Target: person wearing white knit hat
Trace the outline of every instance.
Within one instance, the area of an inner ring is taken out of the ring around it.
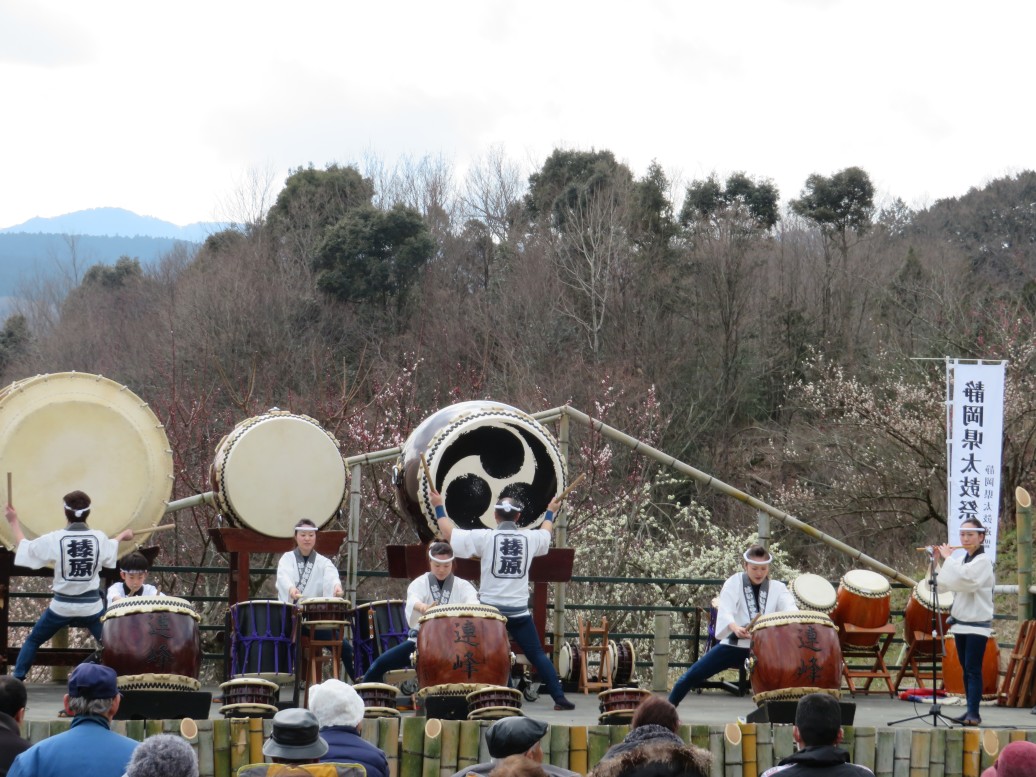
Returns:
[[[328,744],[328,751],[320,760],[324,762],[357,763],[364,766],[368,777],[389,777],[387,759],[384,752],[364,739],[360,733],[364,717],[364,703],[352,686],[336,679],[330,679],[309,688],[308,708],[317,718],[320,728],[320,735]]]

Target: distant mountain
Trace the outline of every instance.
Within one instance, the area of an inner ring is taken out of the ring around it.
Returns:
[[[17,233],[125,237],[144,237],[161,238],[200,243],[208,236],[225,228],[226,224],[215,222],[198,222],[181,226],[149,216],[141,216],[125,209],[108,207],[84,210],[49,218],[37,217],[20,224],[0,229],[0,233]]]

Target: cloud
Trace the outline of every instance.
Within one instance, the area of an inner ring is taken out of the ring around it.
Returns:
[[[58,17],[56,13],[47,11],[33,4],[26,3],[6,2],[0,5],[0,62],[41,67],[64,67],[88,61],[90,54],[90,47],[82,30]]]

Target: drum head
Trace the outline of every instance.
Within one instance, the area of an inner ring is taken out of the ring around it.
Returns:
[[[915,597],[924,605],[929,609],[933,609],[939,612],[949,612],[952,606],[954,599],[954,593],[951,591],[940,589],[938,595],[938,603],[936,604],[931,585],[927,579],[923,579],[916,584],[913,592]]]
[[[336,440],[312,418],[282,411],[273,411],[238,424],[219,444],[212,467],[213,486],[220,509],[230,518],[266,536],[288,538],[294,536],[294,526],[299,518],[309,518],[319,527],[327,523],[341,509],[346,489],[346,468]]]
[[[85,491],[93,501],[88,525],[111,536],[127,528],[140,529],[157,524],[163,515],[173,487],[173,463],[169,441],[158,418],[139,397],[122,385],[102,377],[83,373],[59,373],[39,376],[12,384],[0,396],[0,470],[13,473],[12,491],[23,531],[31,539],[66,526],[61,497],[73,490]],[[10,549],[14,544],[7,521],[0,522],[0,541]]]
[[[843,576],[842,580],[846,586],[865,595],[879,596],[889,592],[891,588],[889,582],[885,577],[874,571],[861,569],[854,569],[849,571]]]
[[[795,578],[790,585],[794,597],[801,608],[825,612],[831,611],[835,606],[837,601],[835,588],[831,583],[819,575],[808,573]]]

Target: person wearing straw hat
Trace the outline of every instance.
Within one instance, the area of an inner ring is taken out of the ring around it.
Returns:
[[[438,605],[475,603],[479,601],[476,588],[469,582],[453,575],[454,552],[449,543],[438,541],[428,546],[429,572],[414,579],[408,586],[405,608],[405,616],[410,627],[408,638],[379,656],[364,675],[363,683],[382,682],[383,675],[389,670],[409,667],[411,657],[415,651],[420,618],[432,607]]]
[[[18,756],[14,761],[7,777],[62,777],[79,772],[94,777],[120,777],[124,772],[138,742],[111,730],[111,722],[119,710],[121,698],[117,685],[117,676],[114,669],[98,664],[84,663],[75,667],[69,676],[67,692],[64,697],[65,712],[73,717],[70,728],[66,731],[43,739]]]
[[[313,521],[305,518],[298,520],[294,528],[295,549],[282,555],[277,566],[276,585],[279,601],[294,605],[306,598],[342,597],[344,591],[338,569],[332,561],[315,550],[318,529]],[[346,674],[352,678],[354,669],[354,657],[353,646],[346,636],[342,643],[342,658]],[[317,629],[317,639],[329,639],[329,630]]]
[[[16,545],[15,564],[37,570],[52,563],[54,569],[52,600],[32,629],[19,653],[13,675],[23,681],[33,663],[39,647],[62,628],[70,626],[86,627],[100,644],[102,633],[101,617],[105,610],[100,583],[100,568],[116,568],[119,542],[131,539],[135,534],[129,528],[113,538],[107,537],[102,531],[89,529],[87,522],[91,509],[91,498],[80,490],[64,495],[63,504],[67,524],[65,528],[47,533],[33,540],[27,540],[20,526],[17,511],[9,503],[5,511]]]
[[[673,686],[668,699],[674,706],[678,705],[691,689],[697,688],[718,672],[743,666],[750,653],[750,626],[757,617],[763,614],[798,610],[791,592],[783,583],[769,579],[772,556],[762,545],[754,544],[743,555],[743,570],[727,579],[721,589],[715,627],[717,643],[682,675]]]
[[[353,687],[339,680],[330,679],[309,688],[308,707],[318,719],[320,736],[328,743],[328,750],[319,760],[326,762],[358,763],[366,769],[367,777],[389,777],[389,769],[386,754],[361,736],[365,710],[364,703]]]
[[[556,497],[550,502],[540,527],[536,529],[519,529],[518,524],[524,505],[513,497],[501,497],[494,507],[495,529],[460,529],[447,515],[443,495],[432,488],[428,497],[434,508],[437,525],[445,540],[452,543],[457,558],[480,558],[481,570],[479,599],[484,604],[493,606],[507,619],[506,626],[508,632],[535,668],[540,679],[547,687],[557,710],[572,710],[575,706],[565,696],[555,668],[545,652],[528,606],[529,594],[529,571],[533,558],[547,553],[551,542],[553,519],[561,504],[561,497]]]

